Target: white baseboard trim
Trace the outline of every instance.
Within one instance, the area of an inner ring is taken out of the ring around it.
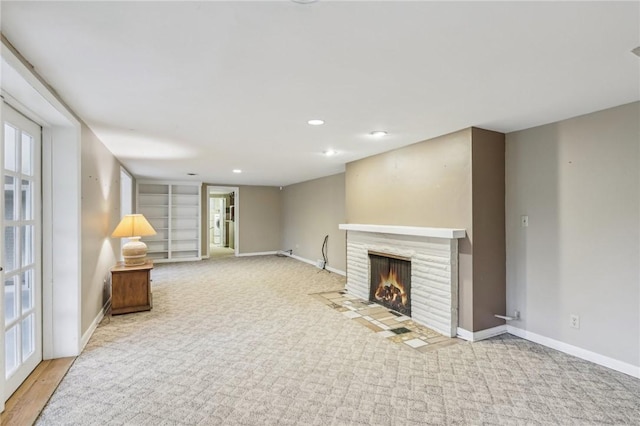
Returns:
[[[277,254],[277,251],[269,251],[267,252],[262,252],[244,253],[240,253],[236,256],[240,257],[259,256],[269,255],[273,255]]]
[[[302,262],[310,264],[314,266],[316,266],[316,262],[312,260],[301,257],[296,255],[290,254],[285,253],[286,256],[293,258]],[[344,276],[346,276],[346,272],[341,270],[336,269],[326,265],[325,269],[331,272]]]
[[[97,327],[104,317],[110,302],[110,299],[102,308],[91,324],[87,330],[83,335],[81,339],[78,355],[82,352],[93,334]]]
[[[640,378],[640,367],[621,361],[572,345],[509,325],[506,325],[508,333],[559,351],[597,364],[626,374],[636,378]]]
[[[474,342],[487,339],[501,334],[507,333],[507,329],[505,325],[501,325],[495,327],[475,332],[472,332],[462,328],[458,327],[457,330],[457,337],[469,341]]]

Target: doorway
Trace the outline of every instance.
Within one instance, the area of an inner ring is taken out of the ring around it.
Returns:
[[[229,247],[228,238],[228,228],[225,224],[226,218],[226,196],[219,196],[211,195],[209,198],[210,209],[209,228],[210,235],[209,239],[211,248],[218,248]]]
[[[42,239],[41,196],[41,127],[3,102],[2,108],[3,126],[0,151],[0,163],[3,171],[1,177],[4,193],[0,199],[3,215],[0,221],[3,231],[4,241],[0,248],[0,257],[2,264],[0,275],[3,283],[2,302],[4,309],[3,321],[4,359],[4,389],[3,402],[7,400],[42,360],[42,274],[41,243]]]
[[[216,258],[237,255],[238,249],[238,220],[237,210],[238,188],[232,187],[223,187],[207,186],[207,228],[206,243],[209,258]]]

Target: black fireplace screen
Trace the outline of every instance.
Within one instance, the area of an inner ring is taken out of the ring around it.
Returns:
[[[370,295],[369,300],[375,302],[404,315],[411,316],[411,302],[410,298],[411,282],[411,262],[412,261],[378,254],[369,253],[370,267]]]

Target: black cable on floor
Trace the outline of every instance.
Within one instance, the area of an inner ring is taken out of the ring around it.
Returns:
[[[329,235],[325,235],[322,247],[323,265],[323,270],[326,270],[326,266],[328,262],[327,251],[327,244]]]

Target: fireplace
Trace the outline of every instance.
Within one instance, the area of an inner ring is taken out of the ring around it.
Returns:
[[[457,335],[458,307],[458,238],[465,238],[465,229],[412,227],[384,225],[354,224],[341,224],[339,228],[347,231],[347,292],[357,297],[374,301],[382,305],[371,293],[371,285],[374,280],[376,289],[381,281],[398,281],[403,283],[407,299],[407,310],[403,311],[394,306],[391,309],[404,313],[417,323],[428,327],[446,336],[452,337]],[[372,270],[377,267],[372,265],[371,254],[392,258],[394,266],[389,265],[377,271]],[[397,260],[407,260],[408,278],[404,277]],[[389,288],[394,284],[388,283],[387,290],[394,292],[397,290]]]
[[[388,254],[374,252],[368,251],[370,266],[370,291],[369,300],[382,305],[399,313],[407,316],[411,316],[411,259]]]

